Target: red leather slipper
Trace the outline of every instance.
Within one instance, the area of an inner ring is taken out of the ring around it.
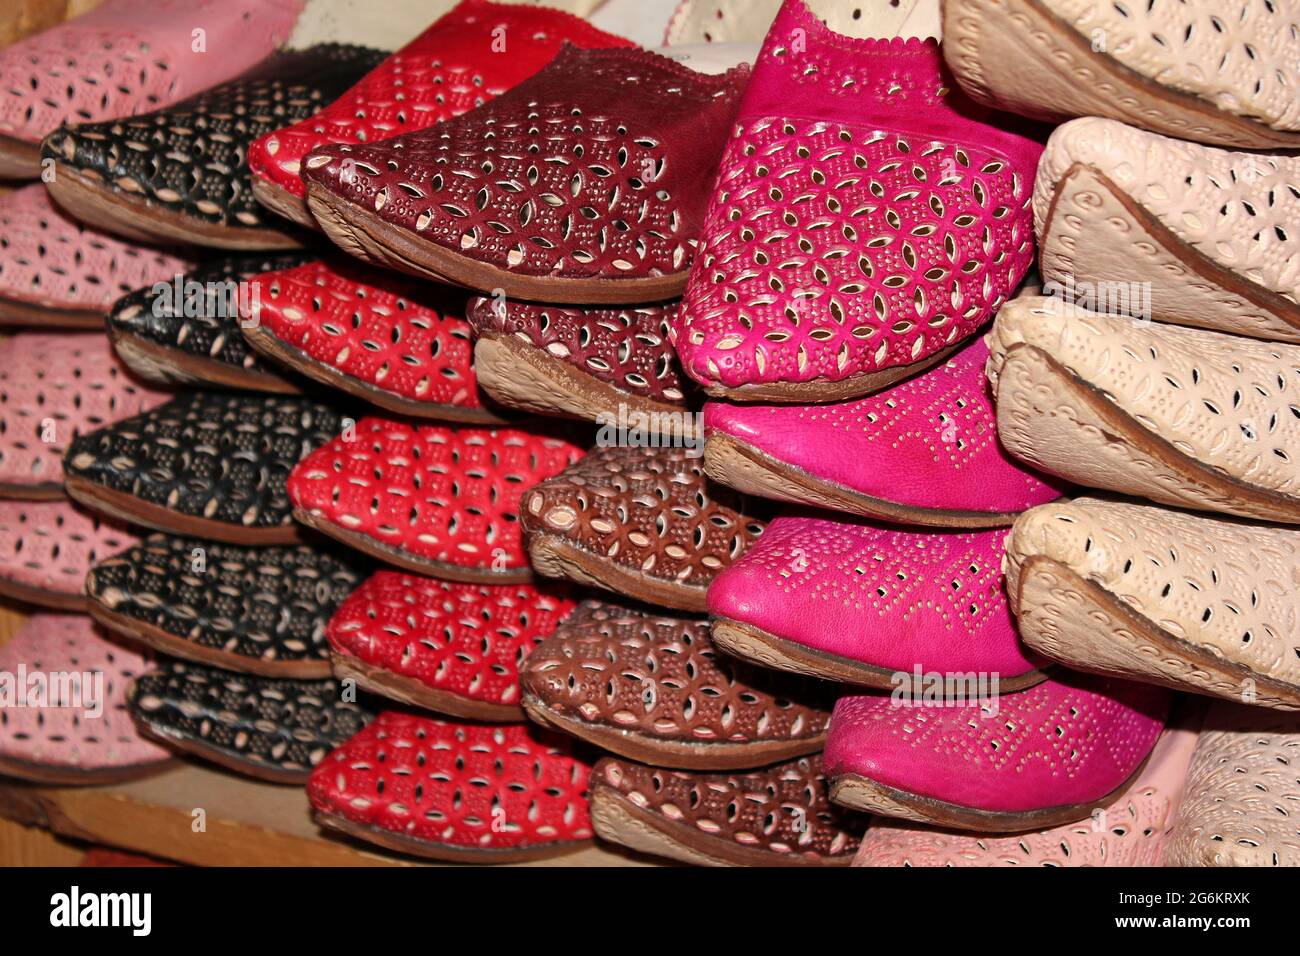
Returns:
[[[580,847],[592,838],[586,795],[590,767],[568,753],[562,740],[550,743],[541,733],[525,725],[487,726],[447,722],[396,712],[387,712],[324,759],[308,781],[307,793],[319,824],[359,839],[405,853],[440,860],[501,864],[561,854]]]

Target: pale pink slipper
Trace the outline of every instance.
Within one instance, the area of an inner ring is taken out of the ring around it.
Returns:
[[[824,405],[741,405],[713,402],[705,407],[705,471],[711,478],[746,493],[884,520],[933,527],[967,528],[1009,526],[1019,512],[1060,497],[1058,486],[1008,454],[999,441],[994,407],[984,372],[990,347],[977,338],[934,368],[866,398]]]
[[[121,240],[85,227],[54,206],[43,184],[32,184],[0,198],[0,325],[57,328],[103,329],[109,309],[118,298],[141,287],[174,280],[177,275],[193,269],[193,263],[152,248]]]
[[[0,650],[0,673],[9,675],[14,700],[0,699],[0,774],[46,784],[106,784],[145,776],[163,769],[173,759],[167,750],[140,737],[125,705],[128,684],[148,667],[147,659],[104,638],[88,616],[42,613],[32,616]]]
[[[289,36],[306,0],[107,0],[93,10],[0,50],[0,178],[33,178],[41,174],[39,145],[43,137],[63,124],[107,120],[161,108],[235,77],[260,61]]]
[[[91,566],[109,556],[137,544],[139,539],[116,523],[110,522],[66,500],[39,502],[0,500],[0,595],[44,607],[70,611],[86,611],[90,605],[84,591],[85,578]]]
[[[1158,867],[1181,801],[1199,732],[1189,727],[1170,727],[1161,735],[1145,767],[1125,794],[1109,806],[1076,823],[1011,836],[979,835],[919,827],[905,821],[883,817],[875,819],[862,841],[853,864],[860,867],[982,867],[1005,866],[1028,867]]]
[[[132,377],[103,333],[32,334],[16,336],[0,341],[0,497],[50,501],[64,496],[62,458],[71,439],[81,432],[92,431],[158,405],[170,397],[168,393],[149,388]]]

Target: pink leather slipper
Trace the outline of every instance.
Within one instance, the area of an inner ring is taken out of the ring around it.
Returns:
[[[70,611],[87,611],[90,603],[83,590],[86,575],[95,563],[138,543],[139,539],[120,526],[66,500],[35,502],[0,500],[0,595],[44,607]]]
[[[705,408],[705,469],[710,478],[752,494],[914,525],[966,528],[1010,525],[1018,512],[1059,497],[1058,489],[1005,452],[998,440],[995,412],[983,371],[990,351],[983,340],[975,340],[927,372],[866,398],[826,405],[736,405],[710,402]]]
[[[167,750],[139,736],[126,707],[126,689],[131,680],[148,668],[146,659],[103,638],[90,618],[79,615],[37,614],[28,619],[10,641],[0,646],[0,673],[13,675],[17,699],[0,705],[0,774],[46,784],[68,785],[113,783],[145,776],[164,768],[172,758]]]
[[[776,518],[746,552],[713,580],[707,595],[714,643],[732,653],[770,667],[868,687],[891,689],[916,672],[975,672],[997,678],[999,691],[1015,691],[1043,680],[1040,659],[1021,644],[1001,585],[1004,531],[941,533],[889,528],[858,519],[787,515]]]
[[[44,136],[63,124],[107,120],[162,108],[236,76],[265,58],[288,37],[306,0],[149,0],[107,0],[89,12],[0,50],[0,171],[0,178],[33,178],[40,175],[39,144]]]
[[[53,205],[44,185],[37,183],[0,197],[0,326],[102,329],[110,307],[118,298],[141,287],[169,281],[192,268],[191,262],[84,227]]]
[[[1056,676],[1019,693],[973,697],[953,703],[883,694],[840,698],[833,712],[824,758],[832,800],[848,807],[935,826],[990,833],[1045,829],[1085,819],[1097,808],[1107,808],[1124,794],[1150,754],[1165,723],[1171,695],[1161,688],[1062,671]]]
[[[1194,729],[1170,727],[1162,734],[1147,763],[1130,788],[1108,808],[1095,810],[1090,818],[1057,827],[1008,836],[962,833],[920,827],[897,819],[877,818],[863,837],[853,865],[865,867],[983,867],[1004,866],[1027,867],[1158,867],[1180,804],[1198,734]]]
[[[64,496],[62,458],[71,439],[81,432],[91,431],[163,403],[170,395],[142,385],[132,377],[102,333],[23,334],[0,341],[0,496],[36,500],[58,499]]]
[[[941,359],[989,318],[1017,286],[1033,258],[1032,186],[1041,144],[997,124],[1003,120],[966,99],[947,76],[936,41],[873,39],[833,32],[799,0],[786,0],[765,41],[722,163],[675,334],[683,367],[714,395],[752,401],[816,403],[866,395]]]

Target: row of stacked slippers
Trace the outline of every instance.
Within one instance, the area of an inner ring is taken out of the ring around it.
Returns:
[[[0,172],[38,180],[0,198],[0,322],[24,330],[0,343],[0,593],[41,609],[0,652],[0,672],[103,674],[102,715],[50,702],[0,708],[0,774],[52,784],[101,784],[160,772],[180,753],[273,783],[305,786],[317,821],[349,838],[432,859],[503,862],[567,853],[596,839],[691,864],[786,865],[1300,865],[1300,189],[1300,3],[1295,0],[1035,0],[752,0],[536,4],[463,0],[429,25],[430,3],[383,3],[378,25],[341,18],[330,0],[105,2],[91,13],[0,52]],[[659,53],[623,38],[659,17]],[[331,24],[391,50],[329,42]]]

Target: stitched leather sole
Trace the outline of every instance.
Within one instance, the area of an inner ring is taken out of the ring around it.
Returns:
[[[479,386],[502,405],[545,415],[561,415],[582,421],[597,421],[602,415],[610,416],[617,422],[620,406],[625,406],[628,415],[642,413],[649,416],[672,414],[668,422],[678,421],[688,410],[683,406],[675,406],[623,392],[557,359],[548,358],[545,352],[510,335],[486,332],[477,338],[474,351],[474,366]]]
[[[507,424],[513,421],[486,408],[474,408],[419,401],[385,391],[342,372],[313,358],[292,345],[281,340],[263,326],[240,327],[248,343],[260,353],[316,381],[360,398],[376,406],[402,415],[457,423],[481,425]]]
[[[733,655],[754,661],[766,667],[862,687],[891,690],[898,686],[893,677],[899,672],[895,669],[880,668],[819,651],[769,633],[746,623],[722,618],[713,618],[711,632],[713,642]],[[1045,680],[1049,675],[1041,670],[1033,670],[1024,674],[1012,676],[999,675],[999,690],[1004,693],[1024,690]]]
[[[253,196],[266,208],[300,226],[318,232],[321,228],[308,209],[305,198],[299,196],[271,181],[254,174],[251,178]]]
[[[1008,348],[999,373],[997,393],[999,435],[1007,449],[1020,458],[1070,480],[1124,492],[1168,504],[1300,525],[1300,499],[1246,484],[1181,452],[1164,438],[1149,431],[1107,399],[1104,394],[1070,372],[1042,349],[1021,342]]]
[[[531,568],[516,568],[503,571],[465,567],[418,557],[359,533],[348,530],[302,509],[295,508],[293,514],[297,521],[310,528],[335,539],[355,549],[401,569],[445,580],[473,584],[529,583],[534,577]]]
[[[76,786],[107,785],[133,781],[149,777],[169,769],[177,762],[170,758],[150,763],[125,767],[103,768],[88,770],[40,765],[0,756],[0,776],[14,778],[40,784],[65,786],[69,785]]]
[[[1106,808],[1123,796],[1145,767],[1149,755],[1126,780],[1100,799],[1084,803],[1017,812],[998,812],[963,806],[897,789],[857,774],[846,774],[828,778],[831,802],[853,809],[940,827],[989,833],[1008,833],[1049,829],[1088,818],[1094,810]]]
[[[525,694],[522,700],[523,711],[534,723],[555,729],[637,762],[674,769],[705,771],[743,770],[791,760],[823,750],[826,733],[796,740],[755,741],[751,743],[715,742],[687,742],[663,739],[609,725],[591,723],[560,714],[550,709],[537,697]]]
[[[54,610],[85,613],[89,606],[89,598],[82,594],[73,594],[34,587],[0,577],[0,597],[8,598],[23,603]]]
[[[0,482],[0,499],[32,501],[54,501],[66,498],[63,482],[49,483],[28,484],[9,482]]]
[[[590,813],[594,830],[601,838],[638,851],[687,863],[706,866],[749,866],[830,867],[851,865],[851,855],[834,860],[803,856],[786,856],[775,853],[750,849],[728,841],[711,838],[695,827],[673,821],[640,808],[606,785],[595,784],[590,795]]]
[[[102,330],[107,322],[105,312],[88,309],[70,309],[51,307],[0,297],[0,327],[26,327],[38,329]]]
[[[817,404],[842,401],[866,396],[895,384],[943,361],[964,344],[962,340],[912,364],[853,375],[838,381],[752,383],[733,387],[714,385],[705,386],[704,390],[709,396],[744,403],[761,403]]]
[[[236,672],[274,678],[312,680],[328,678],[332,673],[329,660],[266,660],[233,653],[201,645],[146,622],[115,612],[93,597],[87,597],[85,608],[95,620],[109,630],[167,655]]]
[[[1055,184],[1040,236],[1040,260],[1044,279],[1101,284],[1122,273],[1125,282],[1149,283],[1152,318],[1269,340],[1300,342],[1300,306],[1277,293],[1249,281],[1190,246],[1095,167],[1075,163]]]
[[[0,135],[0,179],[25,180],[40,178],[42,170],[40,159],[41,155],[41,147],[39,143],[34,143],[8,136]]]
[[[945,0],[943,15],[944,55],[965,89],[981,101],[1022,115],[1057,121],[1084,115],[1105,116],[1180,138],[1245,149],[1292,149],[1300,147],[1300,133],[1283,132],[1218,109],[1198,96],[1169,89],[1122,65],[1109,55],[1094,53],[1090,41],[1035,0]],[[1062,109],[1048,109],[1044,104],[1062,104]]]
[[[390,224],[366,210],[335,195],[317,183],[307,183],[307,206],[329,238],[352,255],[416,275],[492,294],[498,289],[510,297],[539,302],[562,302],[574,305],[624,305],[663,301],[681,296],[686,284],[687,272],[659,277],[618,280],[591,278],[537,277],[514,273],[461,256],[437,245],[414,238],[411,233]]]
[[[520,723],[524,718],[524,711],[518,706],[481,701],[431,687],[417,680],[364,662],[353,656],[331,649],[331,664],[333,673],[338,680],[352,679],[363,689],[392,700],[470,721],[501,723]]]
[[[278,394],[300,394],[301,390],[293,383],[273,374],[248,370],[176,349],[171,349],[150,340],[111,328],[109,334],[115,351],[134,373],[147,380],[166,384],[199,385]]]
[[[413,856],[448,862],[470,862],[484,864],[495,864],[525,862],[566,855],[585,848],[591,844],[590,840],[570,841],[531,847],[504,849],[481,849],[424,841],[369,825],[358,824],[336,815],[313,809],[313,819],[322,827],[339,832],[361,841]]]
[[[646,603],[687,611],[703,612],[707,610],[706,595],[707,588],[691,587],[653,578],[639,572],[626,569],[581,549],[560,538],[544,534],[535,534],[528,539],[527,544],[530,560],[537,573],[550,577],[570,579],[579,583],[612,591]]]
[[[1242,702],[1249,688],[1252,705],[1284,711],[1300,711],[1300,686],[1280,681],[1174,635],[1124,605],[1116,597],[1067,566],[1042,555],[1033,555],[1023,563],[1012,590],[1017,594],[1014,605],[1022,638],[1029,647],[1074,668]]]
[[[65,486],[70,497],[94,510],[128,523],[140,525],[154,530],[242,545],[277,545],[302,543],[303,536],[299,527],[293,524],[270,527],[248,527],[181,514],[164,507],[100,485],[78,476],[67,476]]]
[[[111,233],[147,243],[178,243],[238,251],[275,250],[301,248],[302,242],[285,232],[265,228],[233,227],[188,216],[123,193],[94,178],[56,161],[53,180],[46,185],[51,196],[58,204],[84,223]]]
[[[873,497],[818,478],[795,466],[780,461],[760,450],[731,436],[715,432],[707,438],[704,453],[704,470],[710,478],[744,493],[766,498],[803,504],[905,524],[932,527],[968,529],[1004,527],[1013,523],[1018,512],[993,513],[944,509],[927,509]]]

